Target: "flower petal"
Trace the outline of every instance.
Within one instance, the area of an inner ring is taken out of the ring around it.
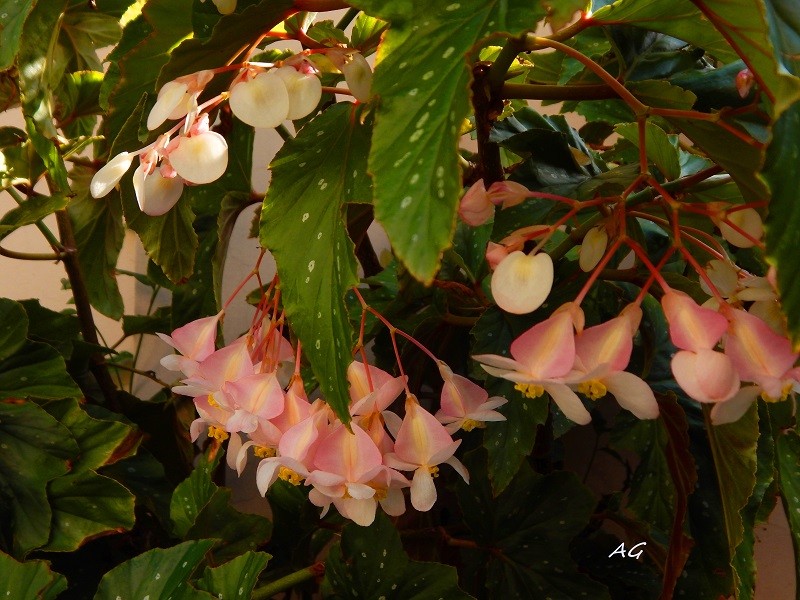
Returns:
[[[564,384],[550,383],[544,383],[543,387],[567,418],[580,425],[588,424],[591,420],[591,417],[578,396]]]
[[[609,392],[613,394],[620,406],[630,411],[639,419],[656,419],[659,414],[659,407],[651,388],[642,379],[631,373],[620,371],[608,375],[604,380]]]
[[[260,73],[250,80],[240,81],[234,84],[230,91],[229,105],[234,115],[245,123],[254,127],[267,128],[275,128],[287,119],[290,109],[290,100],[288,91],[283,79],[273,71]]]
[[[433,479],[430,472],[426,466],[422,466],[415,471],[410,488],[411,503],[417,511],[424,512],[430,510],[436,501],[437,493]]]
[[[224,137],[212,130],[189,137],[181,137],[176,148],[169,153],[169,162],[178,174],[187,181],[196,184],[201,184],[213,182],[223,175],[227,169],[228,155],[228,146]]]
[[[740,389],[738,393],[726,401],[716,403],[713,407],[710,414],[712,424],[717,425],[732,423],[739,420],[747,411],[754,401],[756,401],[761,390],[760,386],[748,386]]]
[[[542,252],[535,254],[527,255],[521,251],[516,251],[509,254],[497,267],[492,275],[491,282],[491,289],[494,300],[501,309],[512,314],[527,314],[539,308],[547,298],[552,288],[554,273],[553,261],[548,254]]]
[[[135,156],[127,152],[122,152],[111,159],[109,162],[96,172],[91,181],[89,187],[92,197],[97,198],[102,198],[112,191],[117,184],[129,169]]]

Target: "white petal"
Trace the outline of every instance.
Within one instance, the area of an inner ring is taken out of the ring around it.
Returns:
[[[290,103],[289,94],[283,79],[273,71],[261,73],[251,80],[237,82],[231,89],[229,101],[230,107],[234,115],[242,121],[254,127],[270,128],[277,127],[287,118],[290,110]]]
[[[605,253],[608,241],[608,235],[604,227],[597,226],[590,229],[586,234],[580,247],[579,256],[579,265],[582,271],[587,272],[592,271],[602,258]]]
[[[552,260],[548,254],[542,253],[527,255],[521,251],[515,251],[508,255],[496,268],[491,280],[491,288],[494,299],[498,306],[505,311],[514,314],[527,314],[539,308],[549,295],[553,283],[554,269]]]
[[[426,466],[422,466],[415,471],[410,490],[411,503],[418,511],[423,512],[430,510],[436,501],[437,493],[431,473]]]
[[[180,176],[191,183],[200,184],[213,182],[224,174],[227,167],[228,155],[228,147],[224,137],[215,132],[210,131],[190,137],[182,137],[177,147],[169,153],[170,164]]]
[[[650,387],[640,378],[633,374],[626,372],[614,372],[603,379],[609,391],[615,396],[619,405],[631,412],[639,419],[656,419],[659,414],[658,404]]]
[[[278,68],[275,72],[284,82],[289,96],[289,110],[287,118],[291,120],[299,119],[309,115],[317,106],[322,96],[322,87],[320,79],[315,75],[301,73],[291,66]]]
[[[723,222],[719,224],[720,231],[724,239],[734,246],[741,248],[748,248],[754,245],[754,240],[760,240],[763,235],[763,223],[760,215],[754,208],[746,208],[741,210],[731,211],[727,212],[727,217],[728,221],[749,235],[749,237],[742,234],[727,223]]]
[[[111,192],[128,170],[135,156],[127,152],[122,152],[114,157],[105,165],[95,173],[90,184],[90,193],[95,198],[101,198]]]
[[[340,69],[344,76],[349,89],[357,100],[364,102],[369,101],[371,95],[372,71],[370,65],[361,53],[355,53],[350,58]]]
[[[591,417],[578,396],[564,384],[543,383],[543,387],[567,418],[580,425],[588,424],[591,420]]]
[[[240,436],[236,433],[231,433],[226,452],[226,461],[229,468],[236,469],[238,457],[243,444]]]
[[[133,184],[140,210],[150,216],[160,216],[169,211],[179,200],[183,190],[184,184],[179,178],[164,178],[157,169],[147,176],[140,165],[136,170],[133,177]]]
[[[147,123],[148,130],[153,130],[157,128],[175,113],[173,112],[187,102],[186,98],[188,87],[185,83],[181,83],[174,81],[170,81],[163,86],[159,91],[156,103],[151,110],[148,116]]]

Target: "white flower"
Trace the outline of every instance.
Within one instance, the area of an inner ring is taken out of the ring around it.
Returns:
[[[198,184],[210,183],[222,176],[227,168],[228,152],[228,147],[224,137],[215,132],[207,131],[206,132],[191,136],[178,138],[176,147],[170,151],[168,157],[171,165],[180,177],[191,183]]]
[[[304,74],[289,65],[276,69],[275,74],[281,78],[286,87],[289,98],[289,106],[288,119],[293,120],[302,118],[308,115],[318,106],[322,93],[322,86],[318,77],[313,74]]]
[[[290,102],[289,93],[283,78],[274,71],[260,73],[251,79],[241,80],[234,84],[230,91],[229,105],[234,115],[245,123],[254,127],[275,128],[288,118],[290,110]]]
[[[542,253],[527,255],[521,251],[516,251],[511,253],[499,263],[492,276],[491,283],[492,294],[497,305],[504,311],[515,314],[527,314],[539,308],[546,299],[552,287],[554,276],[554,269],[552,260],[548,254]]]
[[[181,196],[184,186],[183,182],[179,177],[169,178],[163,177],[158,168],[151,173],[146,175],[141,164],[135,171],[133,177],[133,184],[139,206],[144,213],[150,216],[156,216],[163,215],[175,205]]]

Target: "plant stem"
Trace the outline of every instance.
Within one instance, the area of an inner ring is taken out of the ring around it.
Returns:
[[[78,260],[77,248],[70,218],[66,210],[62,209],[55,212],[61,244],[64,250],[63,264],[69,280],[84,341],[99,347],[100,343],[97,334],[88,294]],[[117,390],[106,367],[104,358],[100,353],[93,353],[90,358],[90,370],[94,376],[102,392],[108,406],[111,410],[119,411],[117,399]]]
[[[336,27],[341,30],[343,30],[356,18],[360,11],[359,9],[355,8],[349,8],[342,18],[337,22]]]
[[[62,249],[61,243],[59,241],[49,228],[40,220],[34,223],[47,240],[50,245],[54,250],[59,251]],[[25,201],[19,193],[14,187],[9,187],[5,189],[18,205],[22,205]]]
[[[170,388],[171,385],[161,380],[155,375],[155,371],[147,371],[114,363],[110,363],[106,362],[107,367],[122,370],[143,376],[155,382],[164,388]]]
[[[517,56],[523,50],[524,46],[523,40],[519,38],[511,38],[506,43],[497,58],[489,69],[488,79],[492,95],[497,95],[503,87],[506,75]]]
[[[559,100],[592,100],[617,98],[617,94],[610,86],[603,84],[565,85],[527,84],[504,83],[499,93],[502,98],[507,99]]]
[[[502,100],[492,96],[489,82],[490,68],[487,63],[478,63],[473,67],[472,102],[475,115],[476,131],[478,150],[478,176],[484,178],[484,183],[487,188],[493,183],[504,180],[504,175],[500,155],[499,145],[490,141],[491,130],[496,119],[502,113],[503,107]]]
[[[5,247],[0,246],[0,255],[9,258],[21,260],[46,261],[57,261],[64,258],[64,253],[30,253],[20,252],[4,248]]]
[[[324,563],[315,563],[315,564],[285,576],[252,591],[251,600],[266,600],[277,594],[288,590],[300,584],[322,575],[325,568]]]

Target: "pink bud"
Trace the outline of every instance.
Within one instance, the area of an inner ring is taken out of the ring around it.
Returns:
[[[488,197],[482,178],[473,184],[467,191],[461,199],[458,211],[460,218],[467,224],[471,226],[479,226],[487,222],[494,214],[494,206]]]

